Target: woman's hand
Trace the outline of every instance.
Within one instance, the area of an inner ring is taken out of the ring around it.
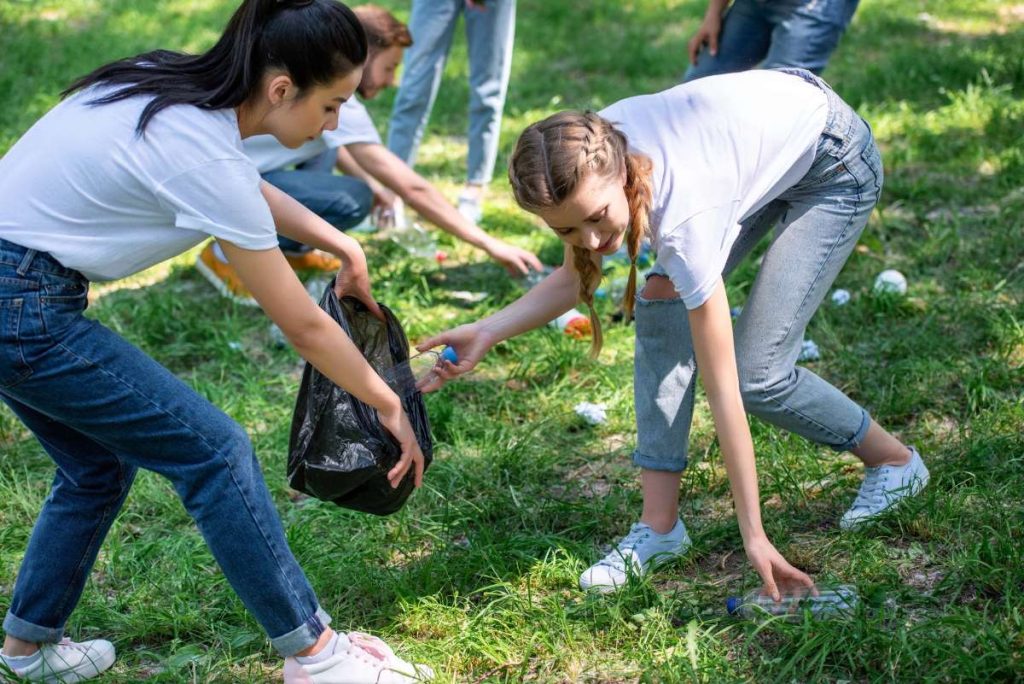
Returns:
[[[335,293],[338,298],[348,295],[356,298],[363,302],[374,316],[383,321],[385,317],[382,311],[371,294],[370,283],[365,255],[359,248],[351,253],[337,254],[342,261],[342,265],[337,275],[335,285]]]
[[[775,548],[766,536],[760,536],[745,545],[745,549],[748,559],[763,580],[762,594],[770,596],[776,601],[782,600],[780,590],[790,592],[795,590],[804,589],[816,594],[813,581],[808,575],[791,565]]]
[[[528,274],[530,270],[539,271],[543,268],[538,258],[531,252],[501,241],[496,240],[485,248],[489,256],[503,266],[511,276],[519,276]]]
[[[473,370],[477,364],[496,342],[476,324],[468,324],[453,329],[423,341],[417,346],[418,350],[423,351],[440,346],[449,346],[455,350],[458,360],[457,365],[445,359],[440,363],[418,388],[421,392],[432,392],[442,387],[445,383]]]
[[[371,210],[371,214],[377,228],[382,230],[392,228],[396,224],[397,196],[393,192],[379,183],[375,183],[371,188],[373,195],[373,205]]]
[[[396,402],[397,408],[384,411],[378,410],[378,416],[382,425],[392,434],[399,443],[401,448],[401,456],[397,464],[388,472],[387,477],[392,487],[397,488],[408,471],[410,467],[414,467],[414,487],[421,487],[424,469],[424,457],[408,417],[400,402]]]

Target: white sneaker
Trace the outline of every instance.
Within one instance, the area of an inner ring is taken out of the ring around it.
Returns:
[[[457,203],[457,209],[464,218],[474,224],[479,224],[482,218],[482,199],[476,194],[463,193],[458,196]]]
[[[592,590],[602,593],[610,593],[625,585],[630,575],[640,576],[648,571],[685,554],[691,544],[690,538],[682,521],[678,520],[672,531],[665,534],[659,534],[643,522],[634,524],[630,531],[608,555],[586,570],[580,577],[580,587],[585,590]]]
[[[325,658],[321,653],[311,657],[286,657],[284,669],[284,684],[407,684],[432,680],[434,676],[433,670],[425,665],[415,665],[402,660],[379,638],[357,632],[351,632],[346,635],[338,634],[326,648],[333,648],[334,652]]]
[[[11,658],[0,654],[0,666],[6,666],[11,672],[22,680],[50,684],[70,684],[94,678],[111,667],[115,659],[115,648],[111,642],[103,640],[93,640],[76,643],[66,638],[57,644],[41,644],[37,655],[24,658]]]
[[[846,530],[855,528],[886,511],[904,498],[915,495],[923,489],[929,480],[929,472],[915,447],[910,446],[911,460],[904,466],[885,465],[876,467],[866,467],[864,479],[854,502],[840,519],[840,528]]]

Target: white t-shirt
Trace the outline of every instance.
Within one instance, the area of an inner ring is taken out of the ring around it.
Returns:
[[[209,236],[220,237],[246,249],[261,250],[278,246],[271,212],[260,191],[260,175],[243,151],[234,109],[204,110],[188,105],[171,106],[155,115],[141,138],[134,133],[141,111],[151,98],[142,96],[93,107],[85,103],[111,90],[103,87],[77,93],[50,110],[0,160],[0,237],[28,248],[50,253],[57,261],[95,281],[111,280],[130,275],[191,248]]]
[[[650,223],[658,264],[665,270],[688,309],[701,306],[712,294],[740,228],[740,223],[799,181],[810,168],[827,117],[827,100],[821,89],[794,75],[759,70],[699,79],[659,93],[634,97],[618,102],[599,112],[627,136],[630,149],[648,156],[653,161],[653,193]]]
[[[247,138],[243,143],[245,151],[261,173],[282,169],[305,162],[318,156],[328,150],[332,150],[349,144],[362,143],[381,144],[381,138],[365,106],[354,96],[343,103],[339,109],[338,127],[332,131],[324,131],[321,136],[294,149],[285,147],[273,135],[260,135]]]

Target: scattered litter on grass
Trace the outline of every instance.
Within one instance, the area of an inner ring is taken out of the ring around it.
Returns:
[[[898,271],[893,269],[888,269],[878,274],[875,280],[873,288],[875,293],[889,293],[902,295],[907,293],[907,281],[904,275]]]
[[[602,403],[598,404],[587,402],[580,402],[574,408],[575,412],[587,422],[592,425],[596,425],[604,423],[607,419],[606,405]]]
[[[810,339],[804,339],[801,348],[798,360],[802,362],[809,361],[818,361],[821,357],[820,351],[816,343]]]
[[[837,289],[832,292],[831,299],[832,303],[837,306],[845,306],[851,299],[851,294],[848,290],[842,289]]]
[[[451,298],[468,303],[477,303],[484,300],[488,296],[486,292],[474,292],[462,290],[451,291],[450,294]]]

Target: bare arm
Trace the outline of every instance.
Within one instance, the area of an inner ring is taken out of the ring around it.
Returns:
[[[369,174],[400,196],[404,202],[428,220],[455,237],[480,249],[499,262],[511,272],[526,273],[529,269],[540,270],[541,266],[535,255],[508,244],[489,235],[473,223],[465,219],[436,188],[383,145],[372,143],[358,143],[347,146],[349,152],[357,164]]]
[[[722,19],[730,0],[709,0],[709,4],[702,22],[697,31],[688,43],[688,51],[691,64],[696,65],[698,53],[703,45],[707,43],[711,56],[717,55],[719,38],[721,33]]]
[[[477,322],[456,328],[423,341],[417,347],[422,350],[442,345],[454,347],[459,359],[458,364],[444,363],[435,373],[435,380],[421,389],[425,391],[433,391],[439,388],[447,381],[472,370],[487,352],[497,343],[541,326],[569,310],[577,302],[578,296],[579,277],[572,265],[571,247],[566,246],[563,265],[524,295],[503,309]],[[596,263],[600,264],[600,256],[594,255]]]
[[[813,582],[806,574],[789,564],[769,541],[762,524],[754,450],[740,391],[731,321],[724,283],[720,278],[714,292],[706,303],[688,313],[696,358],[712,413],[734,500],[738,522],[747,556],[764,581],[764,593],[779,600],[778,581],[787,586],[813,586]]]

